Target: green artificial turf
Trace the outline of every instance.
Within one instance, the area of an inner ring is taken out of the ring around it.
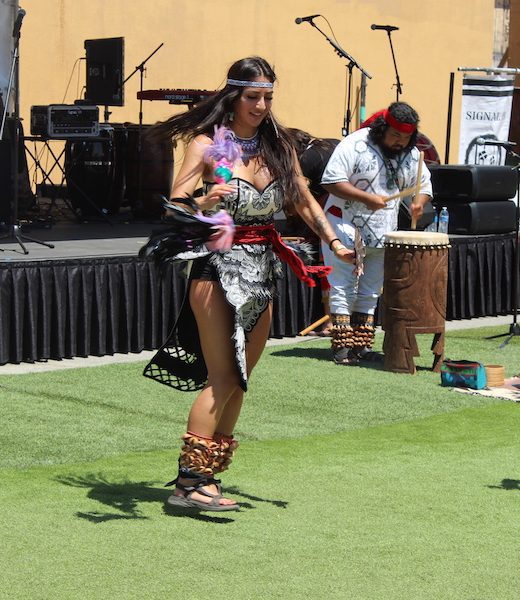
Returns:
[[[520,404],[459,393],[441,387],[439,375],[431,372],[430,337],[422,335],[417,375],[399,375],[372,368],[336,366],[330,362],[327,340],[268,348],[255,372],[237,431],[242,442],[231,469],[223,475],[224,488],[241,506],[240,513],[187,513],[165,508],[164,501],[170,491],[162,485],[174,476],[178,443],[193,396],[176,392],[141,377],[142,364],[129,364],[0,377],[0,451],[1,599],[210,598],[262,599],[283,598],[504,600],[518,598],[520,546]],[[452,358],[468,358],[505,366],[508,377],[520,371],[520,347],[515,339],[503,350],[486,337],[502,329],[454,331],[447,336],[446,354]]]

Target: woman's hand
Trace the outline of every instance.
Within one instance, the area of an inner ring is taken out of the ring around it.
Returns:
[[[346,263],[350,264],[354,264],[355,262],[356,255],[355,251],[347,248],[339,240],[335,239],[331,245],[331,249],[336,257]]]
[[[200,198],[196,199],[198,206],[201,210],[206,210],[210,209],[219,204],[224,196],[236,193],[237,189],[236,185],[224,184],[214,184],[210,189],[206,195]]]

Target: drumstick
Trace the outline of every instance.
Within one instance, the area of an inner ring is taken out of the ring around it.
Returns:
[[[392,195],[385,198],[385,202],[387,202],[404,197],[417,193],[418,188],[417,183],[416,185],[412,187],[406,188],[397,193]],[[422,163],[420,160],[421,168],[421,177],[422,175]],[[421,152],[420,154],[422,155],[425,153]],[[419,188],[420,190],[420,185]]]
[[[299,332],[299,335],[303,336],[310,332],[323,323],[327,321],[330,317],[329,315],[326,315],[321,318],[313,323],[303,330]]]
[[[422,150],[419,154],[419,160],[417,172],[416,187],[416,191],[412,200],[412,206],[414,205],[417,198],[420,193],[422,173],[422,170],[424,158],[424,153]],[[416,230],[417,223],[417,219],[412,215],[411,224],[411,229]]]
[[[416,186],[412,187],[406,188],[397,193],[385,198],[385,202],[389,202],[389,201],[401,198],[413,194],[416,190]]]

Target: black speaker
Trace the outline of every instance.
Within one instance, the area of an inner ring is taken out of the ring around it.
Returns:
[[[86,219],[93,216],[107,214],[115,211],[113,204],[113,200],[115,196],[119,197],[115,186],[120,184],[116,176],[117,158],[115,154],[116,149],[114,137],[114,129],[110,125],[102,124],[99,137],[91,140],[67,140],[65,147],[64,166],[68,196],[73,206],[79,210],[81,217]]]
[[[3,138],[0,142],[0,188],[2,192],[0,199],[0,222],[6,225],[11,223],[11,201],[13,193],[12,176],[12,148],[13,144],[12,137],[12,129],[10,120],[7,120]]]
[[[3,139],[0,142],[0,189],[2,193],[0,197],[0,223],[8,224],[12,224],[13,218],[25,215],[26,211],[34,205],[34,195],[30,186],[27,159],[25,152],[24,141],[24,134],[22,122],[18,121],[19,136],[18,157],[18,199],[17,214],[13,216],[13,206],[12,206],[14,194],[13,179],[13,153],[15,130],[15,121],[13,117],[8,117],[6,120]]]
[[[504,233],[514,231],[516,227],[516,206],[515,202],[510,200],[494,201],[465,202],[444,200],[442,205],[447,207],[449,212],[449,234],[485,234]]]
[[[431,172],[431,177],[434,196],[441,199],[463,199],[469,202],[503,200],[515,197],[517,186],[517,171],[508,166],[474,165],[432,165],[428,167]]]
[[[86,100],[94,105],[115,106],[124,106],[124,98],[123,84],[124,78],[124,37],[90,40],[85,40],[84,45],[86,52]]]

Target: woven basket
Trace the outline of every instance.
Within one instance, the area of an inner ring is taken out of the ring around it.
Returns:
[[[504,367],[500,365],[485,365],[486,376],[487,382],[487,387],[500,387],[504,385],[504,377],[505,379]]]

